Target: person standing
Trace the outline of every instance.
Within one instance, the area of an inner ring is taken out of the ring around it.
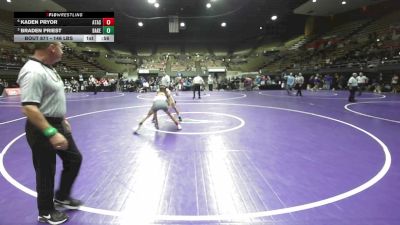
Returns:
[[[358,96],[361,96],[362,93],[367,86],[368,82],[368,78],[361,72],[360,72],[356,79],[357,79],[358,85]]]
[[[392,93],[397,93],[399,88],[399,79],[398,75],[395,74],[395,76],[394,74],[391,81]]]
[[[94,95],[98,95],[97,94],[99,83],[99,81],[92,75],[90,75],[89,79],[89,83],[91,87],[92,86],[94,94]]]
[[[182,90],[182,78],[180,74],[177,74],[179,75],[175,77],[174,85],[175,95],[177,96],[179,95],[179,91]]]
[[[291,92],[293,87],[295,83],[295,79],[292,73],[291,73],[288,75],[283,77],[286,79],[286,90],[288,95],[291,95]]]
[[[79,92],[84,90],[83,85],[83,83],[84,79],[82,74],[79,74],[79,87],[80,87],[78,91],[79,91]]]
[[[22,111],[27,116],[27,120],[25,128],[27,141],[31,149],[32,153],[33,163],[36,175],[37,206],[39,212],[38,221],[43,223],[56,224],[61,224],[68,220],[68,215],[55,209],[55,204],[70,209],[77,209],[82,205],[81,201],[71,198],[71,192],[73,184],[79,172],[82,160],[82,156],[73,139],[69,122],[65,119],[66,111],[66,99],[64,91],[63,81],[52,65],[61,60],[63,53],[63,45],[59,42],[47,42],[45,43],[35,43],[34,55],[25,64],[20,70],[17,81],[21,89],[21,95]],[[63,169],[58,189],[54,195],[54,180],[56,165],[56,154],[60,157],[63,162]]]
[[[165,73],[161,80],[160,85],[161,86],[163,86],[167,88],[170,88],[171,83],[171,79],[169,75]]]
[[[303,78],[302,73],[299,73],[295,78],[295,88],[297,91],[296,96],[302,96],[302,92],[301,92],[303,84],[304,84],[304,76]]]
[[[214,83],[213,78],[211,74],[209,75],[208,76],[208,80],[207,80],[209,91],[213,91],[213,81]]]
[[[244,87],[246,91],[251,91],[253,86],[253,81],[250,77],[246,77],[244,80],[243,85],[244,83]]]
[[[0,81],[0,98],[2,96],[3,92],[3,91],[5,88],[4,84],[1,78]]]
[[[350,92],[348,100],[350,102],[355,102],[355,94],[357,90],[358,86],[357,78],[355,77],[357,77],[357,73],[353,73],[351,77],[349,78],[348,83],[349,92]]]
[[[201,95],[200,93],[201,89],[201,85],[204,85],[204,81],[200,75],[197,75],[193,80],[193,99],[195,99],[195,93],[197,90],[198,94],[198,99],[201,99]]]
[[[383,86],[384,88],[384,80],[383,75],[384,74],[380,73],[375,83],[377,84],[375,84],[375,88],[374,92],[381,93],[382,89]]]

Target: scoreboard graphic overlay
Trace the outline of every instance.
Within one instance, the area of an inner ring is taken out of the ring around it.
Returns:
[[[14,42],[51,42],[55,41],[66,42],[114,42],[114,26],[115,28],[114,12],[14,12]]]

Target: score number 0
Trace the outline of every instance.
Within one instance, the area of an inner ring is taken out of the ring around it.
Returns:
[[[103,26],[114,26],[115,22],[114,18],[103,18]]]

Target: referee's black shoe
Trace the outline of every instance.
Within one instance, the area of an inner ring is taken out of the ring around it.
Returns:
[[[76,199],[70,198],[69,198],[62,200],[58,199],[54,199],[54,202],[56,206],[59,206],[64,208],[73,210],[78,209],[83,204],[82,201]]]
[[[68,215],[64,213],[57,210],[55,210],[51,212],[46,214],[42,214],[38,216],[38,221],[41,223],[46,223],[55,225],[64,223],[65,222],[69,219]]]

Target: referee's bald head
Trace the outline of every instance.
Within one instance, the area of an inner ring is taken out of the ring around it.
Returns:
[[[44,63],[50,65],[52,65],[60,61],[62,57],[63,53],[63,44],[60,42],[35,42],[37,43],[33,43],[34,50],[33,52],[33,56],[37,59],[38,59]]]

